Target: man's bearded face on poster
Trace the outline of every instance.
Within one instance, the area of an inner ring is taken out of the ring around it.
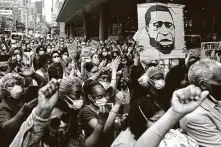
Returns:
[[[150,40],[150,45],[158,50],[164,54],[170,54],[174,48],[175,38],[175,28],[173,19],[171,14],[168,8],[164,6],[160,5],[155,5],[157,6],[153,6],[148,9],[145,16],[146,26],[146,30],[149,36]]]

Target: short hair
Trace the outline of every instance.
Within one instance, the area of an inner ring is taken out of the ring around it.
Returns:
[[[62,79],[63,75],[63,69],[60,63],[52,63],[48,69],[49,79],[50,81],[52,78],[57,79]]]
[[[51,61],[51,56],[48,54],[42,54],[44,55],[40,55],[39,60],[39,67],[41,68],[48,62],[46,61]]]
[[[42,46],[37,47],[36,51],[38,54],[41,48],[46,52],[46,51],[45,47],[41,45]]]
[[[169,12],[170,16],[171,14],[172,19],[173,19],[172,15],[169,9],[168,8],[168,7],[161,5],[153,5],[155,6],[151,6],[146,12],[145,17],[146,26],[150,26],[149,25],[151,18],[151,12],[158,11],[162,11]]]
[[[128,126],[130,128],[131,132],[135,137],[136,140],[144,133],[147,128],[148,130],[146,123],[147,125],[147,119],[146,121],[145,116],[148,120],[149,119],[162,110],[153,100],[145,96],[145,97],[140,98],[135,101],[132,106],[129,113],[127,119],[126,117],[125,124],[124,128],[125,130]],[[143,116],[144,113],[145,117]],[[143,111],[143,114],[142,113]]]
[[[221,67],[221,64],[219,62],[212,60],[208,59],[204,59],[202,60],[201,60],[197,62],[191,66],[188,73],[188,77],[190,84],[192,84],[199,85],[201,81],[208,81],[213,77],[214,73],[215,72],[216,72],[217,67]]]
[[[61,54],[57,51],[54,51],[51,53],[51,57],[53,57],[53,54],[57,53],[57,55],[58,53],[61,58]]]

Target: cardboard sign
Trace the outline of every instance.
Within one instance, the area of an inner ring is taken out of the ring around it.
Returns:
[[[138,4],[138,33],[135,34],[134,39],[138,41],[140,45],[144,46],[144,50],[140,54],[141,60],[156,60],[165,59],[184,58],[185,54],[181,50],[185,47],[184,42],[184,28],[183,5],[175,4],[152,3],[146,3],[144,4]]]
[[[208,59],[214,60],[220,62],[221,62],[221,42],[202,42],[201,45],[201,59],[210,58]]]
[[[100,44],[98,41],[94,40],[93,39],[90,43],[90,46],[93,48],[98,49]]]
[[[90,57],[91,54],[90,49],[91,51],[91,47],[84,47],[86,48],[82,48],[81,51],[81,57]]]
[[[67,46],[68,51],[69,55],[73,60],[77,54],[78,49],[77,51],[77,46],[76,42],[73,42],[73,43]]]

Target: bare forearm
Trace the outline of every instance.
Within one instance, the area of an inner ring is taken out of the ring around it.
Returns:
[[[115,121],[115,120],[120,109],[120,105],[119,104],[115,104],[109,113],[108,119],[107,120],[105,124],[105,126],[103,132],[105,134],[109,133],[112,129],[114,125]]]
[[[110,86],[115,90],[116,90],[117,84],[117,71],[116,70],[112,70],[112,75],[111,82]]]
[[[163,115],[163,117],[158,120],[155,124],[145,131],[143,135],[138,139],[134,147],[147,147],[145,146],[152,147],[157,147],[167,132],[184,116],[182,115],[180,115],[174,112],[170,109]]]
[[[32,77],[36,82],[37,80],[38,85],[41,87],[45,86],[47,83],[48,82],[47,79],[36,73],[35,72],[32,76]]]
[[[104,124],[102,124],[98,123],[95,128],[92,134],[87,138],[85,142],[84,147],[97,147],[99,145],[100,139],[102,135],[102,132],[104,128]]]
[[[7,121],[2,125],[2,129],[5,135],[5,136],[10,137],[10,136],[14,136],[18,133],[17,132],[25,119],[26,119],[26,117],[22,115],[17,114],[16,116],[15,116],[11,119]]]

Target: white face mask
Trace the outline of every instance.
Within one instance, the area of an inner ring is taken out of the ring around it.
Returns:
[[[95,100],[95,105],[99,106],[103,106],[107,104],[107,99],[106,98],[102,98],[102,99]]]
[[[23,93],[23,88],[20,86],[16,85],[11,89],[10,93],[12,97],[12,98],[17,99],[19,99]]]
[[[154,82],[154,87],[159,90],[164,88],[165,86],[165,80],[157,80],[155,81]]]
[[[82,99],[78,100],[73,100],[73,106],[75,110],[77,110],[81,109],[84,103]]]
[[[62,58],[63,60],[67,60],[68,56],[67,55],[63,55]]]
[[[54,58],[53,61],[55,63],[60,63],[60,58]]]
[[[43,51],[39,51],[39,55],[42,55],[46,52]]]

